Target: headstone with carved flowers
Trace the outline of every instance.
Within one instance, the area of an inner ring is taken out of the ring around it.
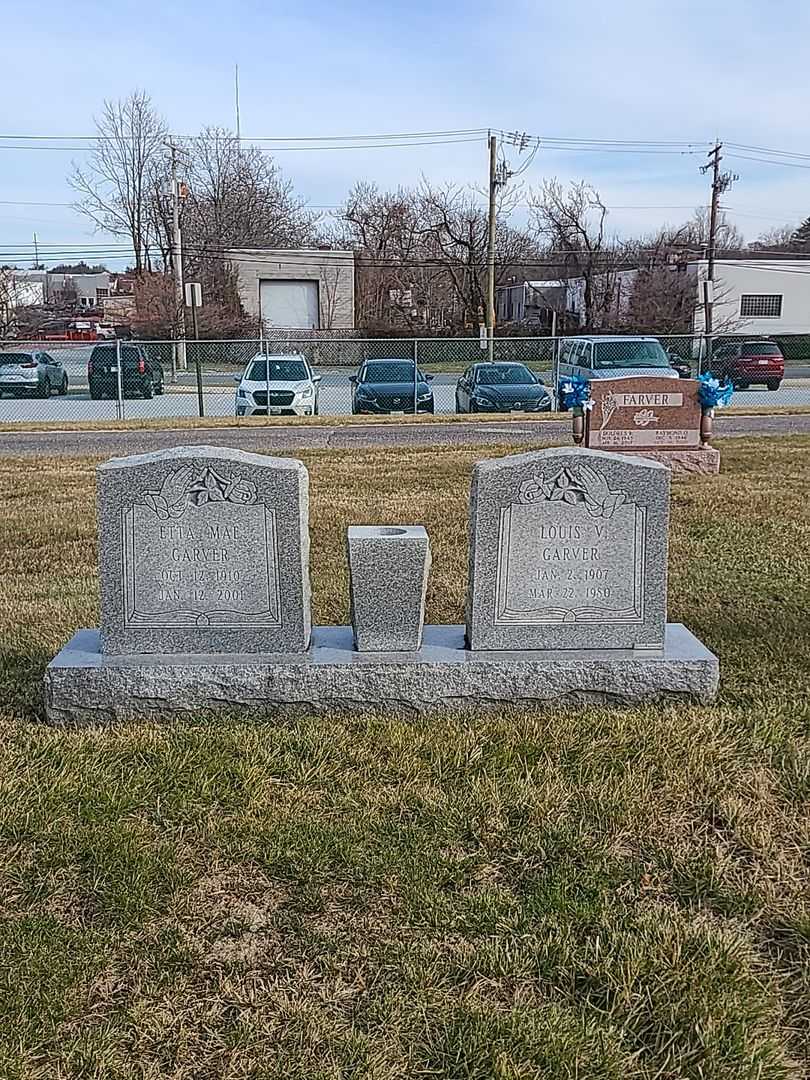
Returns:
[[[469,584],[467,606],[467,640],[471,650],[662,649],[665,635],[670,472],[665,466],[647,459],[574,448],[557,448],[480,462],[475,467],[471,490]]]
[[[98,469],[101,629],[80,628],[47,667],[44,678],[45,713],[54,724],[94,723],[206,710],[285,709],[326,712],[376,707],[388,714],[529,703],[640,702],[663,696],[708,701],[717,693],[719,662],[683,625],[665,624],[669,468],[647,459],[575,448],[561,448],[482,462],[475,467],[472,488],[470,570],[466,625],[421,626],[427,578],[427,538],[422,529],[422,560],[395,556],[413,528],[383,526],[366,530],[392,546],[385,559],[372,559],[362,584],[364,611],[359,611],[356,575],[352,561],[352,625],[310,627],[307,471],[300,462],[218,448],[189,447],[109,461]],[[413,601],[410,641],[386,631],[385,620],[401,630],[402,596]]]
[[[308,571],[308,484],[306,470],[300,461],[260,456],[226,448],[187,447],[110,460],[98,468],[99,555],[101,586],[101,646],[104,654],[188,654],[305,652],[310,640],[310,589]]]

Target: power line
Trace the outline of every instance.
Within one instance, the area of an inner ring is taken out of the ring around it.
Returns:
[[[695,210],[696,203],[689,204],[615,204],[605,207],[609,210],[637,209],[642,210],[662,210],[666,209]],[[63,202],[39,202],[20,200],[0,200],[0,205],[17,206],[37,206],[74,208],[77,203]],[[346,203],[334,204],[324,204],[304,203],[304,209],[327,210],[341,210]],[[533,204],[526,202],[521,202],[513,205],[522,208],[530,208]],[[482,203],[482,207],[486,204]]]
[[[359,267],[400,270],[404,273],[417,269],[445,269],[449,266],[465,265],[462,261],[436,258],[422,258],[405,260],[390,258],[363,259],[361,255],[355,259]],[[237,249],[218,250],[210,248],[187,245],[185,249],[187,255],[214,262],[235,262],[248,265],[267,265],[268,256],[241,255]],[[62,251],[52,250],[40,250],[40,258],[50,260],[61,258],[81,259],[128,258],[133,256],[132,250],[92,250],[75,248]],[[531,259],[498,259],[495,264],[500,267],[529,268],[560,265],[564,258],[577,253],[568,251],[550,251]],[[293,249],[282,260],[290,266],[300,266],[332,268],[340,264],[338,260],[325,258],[321,259],[300,256]],[[631,261],[637,257],[633,252],[622,256],[616,252],[607,251],[602,254],[591,257],[591,261],[608,265],[615,265],[617,261]],[[32,248],[28,247],[24,250],[0,252],[0,260],[31,258]],[[466,263],[470,268],[483,267],[483,259]],[[352,262],[352,252],[345,258],[345,266]],[[279,255],[274,254],[275,261],[279,261]]]
[[[249,142],[325,142],[379,140],[386,140],[461,135],[486,134],[488,128],[473,128],[430,131],[395,133],[346,135],[253,137],[242,135],[242,140]],[[85,141],[119,141],[116,137],[97,134],[91,135],[57,136],[43,135],[0,134],[0,140],[14,139],[33,141],[68,141],[72,142]],[[177,140],[214,143],[237,139],[234,134],[227,132],[220,138],[197,135],[174,135]]]
[[[403,148],[437,145],[450,145],[479,142],[481,138],[477,137],[458,137],[392,142],[342,143],[338,145],[276,145],[268,147],[257,146],[251,147],[259,153],[270,154],[282,152],[316,151]],[[63,151],[81,153],[87,153],[93,147],[62,145],[43,145],[39,144],[19,145],[0,143],[0,150],[36,151]],[[250,149],[249,141],[243,137],[241,142]]]
[[[512,140],[517,133],[482,126],[474,128],[392,133],[306,136],[241,136],[242,140],[249,143],[313,143],[358,142],[432,138],[446,138],[462,136],[486,136],[490,130],[496,133],[506,141]],[[538,142],[546,146],[601,147],[692,148],[701,149],[708,145],[707,140],[681,140],[591,139],[524,134],[520,137],[524,140],[524,148]],[[0,134],[0,141],[41,142],[83,142],[120,141],[120,137],[99,133],[87,135]],[[237,138],[232,133],[226,132],[220,137],[203,135],[175,135],[177,140],[213,144]],[[124,135],[123,139],[135,139]]]
[[[778,272],[798,274],[810,273],[810,252],[783,253],[765,250],[755,251],[759,260],[729,259],[720,255],[716,262],[722,265],[732,265],[765,272]],[[364,259],[359,257],[355,260],[360,268],[399,270],[406,274],[420,269],[445,270],[450,266],[465,265],[449,260],[422,258],[405,261],[391,258]],[[133,257],[132,250],[69,249],[65,250],[40,250],[40,258],[49,261],[71,259],[76,260],[127,259]],[[566,257],[578,253],[559,249],[551,249],[532,259],[496,259],[496,267],[518,270],[559,267]],[[190,256],[212,262],[236,262],[249,265],[265,265],[268,261],[266,256],[239,255],[238,248],[224,251],[202,246],[189,246],[185,249]],[[653,249],[641,249],[626,252],[606,251],[591,257],[596,266],[609,267],[632,266],[649,255]],[[288,265],[333,268],[340,260],[297,256],[294,248],[283,258]],[[16,258],[29,259],[34,251],[32,245],[25,250],[0,252],[0,262]],[[783,265],[792,262],[804,263],[809,268],[805,270]],[[466,265],[483,272],[483,259]],[[694,251],[692,261],[700,261],[697,250]],[[774,263],[769,266],[757,265],[757,261]],[[344,261],[348,265],[352,258],[351,252]]]
[[[805,169],[810,169],[810,163],[804,164],[794,161],[779,160],[775,158],[769,158],[737,153],[730,153],[725,156],[738,160],[743,160],[757,162],[774,165]]]
[[[639,154],[700,154],[708,144],[704,141],[646,140],[608,140],[569,138],[522,134],[480,127],[439,131],[320,136],[242,136],[240,141],[264,153],[289,152],[298,150],[387,149],[404,146],[449,145],[456,143],[475,142],[493,130],[505,140],[515,145],[519,135],[521,150],[533,147],[535,153],[540,149],[576,152]],[[89,147],[75,144],[84,143],[91,144],[108,141],[120,141],[121,138],[98,133],[94,135],[76,135],[0,134],[0,149],[15,150],[40,149],[85,153]],[[215,145],[234,137],[229,133],[221,137],[211,137],[204,134],[176,136],[179,141]],[[272,144],[263,147],[256,144]]]
[[[572,138],[564,138],[545,136],[532,136],[531,138],[538,139],[547,144],[569,144],[607,146],[646,146],[677,147],[691,147],[702,148],[709,144],[706,140],[684,140],[678,141],[672,140],[668,141],[654,140],[603,140]],[[500,132],[505,138],[508,133]]]
[[[786,157],[793,157],[810,160],[810,154],[772,149],[764,147],[729,142],[725,144],[732,148],[749,152],[761,153]]]
[[[50,202],[41,202],[17,200],[0,200],[0,205],[19,206],[35,206],[58,207],[72,207],[74,203]]]

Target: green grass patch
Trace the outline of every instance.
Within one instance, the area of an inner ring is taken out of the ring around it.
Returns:
[[[43,666],[77,627],[98,623],[93,461],[81,459],[1,459],[0,600],[0,1077],[207,1080],[262,1078],[510,1080],[801,1080],[810,1071],[810,709],[808,437],[725,441],[722,474],[673,483],[669,616],[686,624],[721,656],[721,695],[711,707],[665,704],[634,709],[509,710],[483,716],[443,714],[412,722],[382,712],[339,716],[195,715],[179,721],[61,732],[44,726],[39,695]],[[466,565],[466,507],[471,464],[504,448],[301,453],[311,472],[313,613],[319,623],[345,622],[349,610],[343,536],[349,522],[423,522],[431,534],[434,558],[428,602],[431,622],[462,621]]]

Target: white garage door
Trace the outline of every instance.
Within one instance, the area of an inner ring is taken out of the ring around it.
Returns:
[[[261,318],[267,324],[275,327],[305,329],[318,329],[320,325],[318,281],[302,280],[260,280],[260,300]]]

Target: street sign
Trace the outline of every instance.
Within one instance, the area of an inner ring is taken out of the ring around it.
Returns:
[[[201,284],[197,282],[187,282],[185,285],[185,305],[191,307],[202,307],[202,291]]]
[[[488,349],[488,337],[487,328],[483,323],[480,327],[480,331],[479,338],[480,348],[485,351]]]

